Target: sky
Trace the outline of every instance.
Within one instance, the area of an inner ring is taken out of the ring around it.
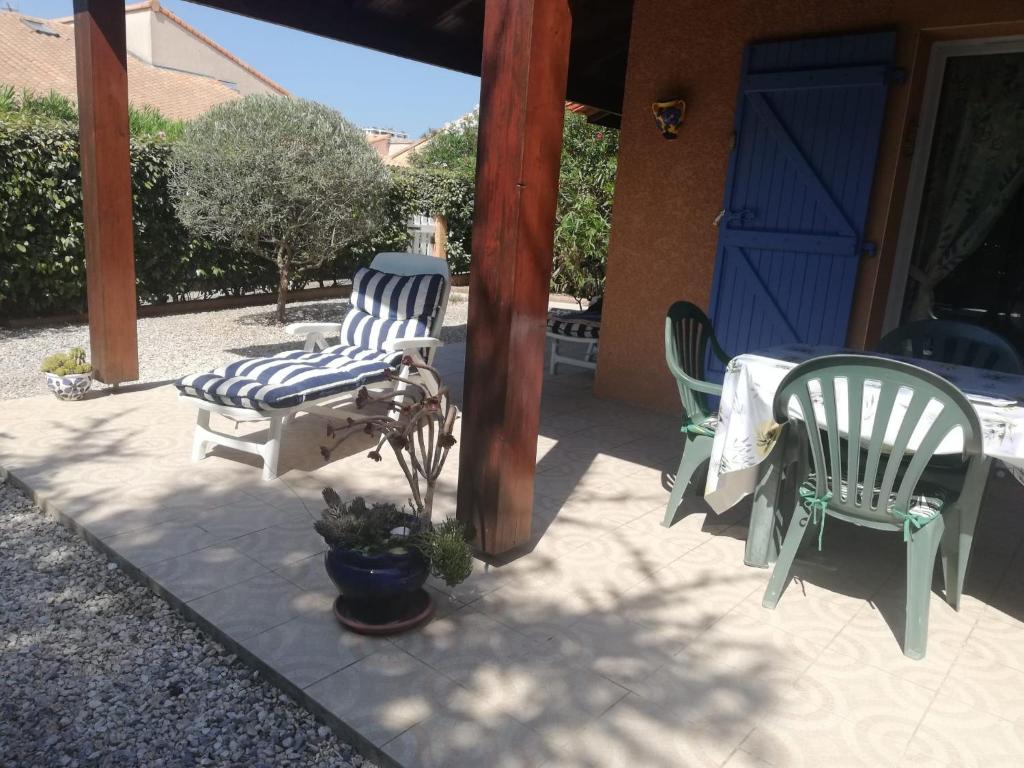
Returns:
[[[433,128],[438,128],[472,110],[479,101],[479,78],[461,74],[304,33],[178,0],[162,0],[161,4],[243,60],[294,94],[330,105],[360,126],[392,128],[416,137]],[[73,0],[0,0],[0,7],[11,7],[27,15],[48,18],[71,15]]]

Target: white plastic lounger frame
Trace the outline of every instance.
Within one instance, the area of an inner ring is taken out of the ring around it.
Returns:
[[[547,331],[547,337],[552,340],[549,362],[549,373],[553,376],[556,372],[556,367],[558,363],[573,365],[593,370],[596,370],[596,359],[598,340],[590,338],[573,337]],[[587,345],[583,358],[560,354],[559,344],[564,342]]]
[[[359,389],[306,402],[291,408],[260,410],[224,405],[180,394],[182,400],[198,409],[191,459],[197,462],[204,457],[209,444],[219,445],[259,456],[263,459],[263,478],[270,481],[276,477],[283,427],[300,412],[318,413],[324,416],[338,418],[336,410],[353,404]],[[450,291],[450,272],[446,260],[423,254],[409,253],[380,253],[375,256],[369,267],[378,271],[401,275],[439,274],[446,278],[436,313],[428,336],[392,340],[386,346],[388,350],[407,351],[413,359],[431,363],[438,347],[443,346],[440,336]],[[210,428],[210,417],[214,412],[234,421],[268,421],[268,430],[264,441],[229,436]],[[340,323],[298,323],[287,326],[284,331],[292,335],[305,337],[304,351],[314,351],[328,347],[327,337],[340,335]],[[370,386],[378,390],[392,386],[385,381]],[[428,390],[435,390],[437,382],[424,380]],[[423,350],[422,359],[419,350]]]

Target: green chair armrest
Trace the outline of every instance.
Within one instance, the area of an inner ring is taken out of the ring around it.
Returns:
[[[673,376],[680,384],[693,390],[699,392],[717,396],[721,396],[723,389],[722,385],[711,382],[702,381],[691,377],[682,370],[671,358],[667,360],[669,369]]]

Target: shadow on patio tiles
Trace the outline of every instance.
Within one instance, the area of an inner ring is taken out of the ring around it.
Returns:
[[[53,429],[47,449],[16,459],[14,470],[32,481],[44,481],[62,467],[76,467],[49,489],[58,511],[67,500],[79,516],[109,504],[120,512],[136,487],[146,490],[135,508],[166,511],[173,523],[150,517],[151,526],[118,553],[220,634],[229,645],[239,644],[289,680],[284,687],[296,694],[306,685],[314,707],[329,710],[405,764],[462,763],[481,749],[471,733],[515,748],[492,764],[535,765],[558,758],[561,747],[630,692],[601,671],[629,682],[671,662],[679,643],[668,645],[651,627],[617,618],[615,610],[596,612],[582,588],[582,601],[548,605],[550,623],[558,626],[589,620],[571,633],[560,637],[528,636],[469,606],[457,606],[418,635],[387,642],[349,643],[330,617],[330,597],[321,581],[305,591],[281,575],[297,562],[318,560],[304,537],[282,553],[268,551],[259,533],[274,527],[300,525],[298,514],[288,513],[247,490],[260,485],[246,465],[213,457],[198,465],[162,468],[153,456],[188,448],[142,417],[153,402],[139,409],[119,397],[117,406]],[[635,570],[622,563],[617,570],[642,581],[663,563],[654,562]],[[104,542],[111,550],[133,537],[123,533]],[[114,475],[104,469],[147,466],[147,470]],[[530,570],[543,571],[548,561],[538,555]],[[639,740],[634,749],[641,757],[651,746]],[[646,660],[639,668],[626,662],[633,655]],[[198,527],[205,533],[192,538],[181,533]],[[311,667],[306,657],[312,653],[324,663]],[[617,490],[605,502],[615,504]],[[558,575],[572,576],[564,567]]]
[[[534,614],[535,624],[555,627],[588,622],[587,635],[601,641],[587,650],[563,648],[558,639],[524,635],[484,614],[471,605],[394,644],[458,686],[423,709],[419,723],[385,743],[384,750],[409,765],[470,765],[485,752],[488,765],[622,765],[598,759],[586,746],[590,725],[611,738],[636,766],[679,766],[678,756],[665,748],[664,736],[674,733],[673,739],[686,741],[691,733],[712,734],[725,758],[749,731],[760,712],[775,700],[775,693],[759,671],[771,661],[734,667],[716,666],[713,672],[697,658],[684,665],[693,678],[693,685],[647,690],[641,695],[601,673],[621,674],[635,686],[677,663],[656,630],[621,619],[615,609],[595,611],[584,601],[567,609],[553,601]],[[423,705],[418,691],[397,697],[394,709],[381,710],[378,717],[405,726],[408,706]],[[646,712],[644,728],[619,720],[627,701],[641,703]],[[439,685],[438,679],[410,661],[402,661],[395,674],[401,677],[419,675]],[[358,665],[335,675],[337,685],[356,679]],[[487,751],[488,745],[516,744],[509,752]],[[388,673],[386,669],[373,669],[371,680]],[[350,696],[345,694],[345,707],[352,707]],[[317,685],[324,688],[333,680],[328,678]],[[721,655],[733,641],[714,652]]]
[[[55,414],[42,419],[49,441],[11,458],[12,467],[71,519],[101,526],[106,519],[88,513],[107,507],[118,520],[132,511],[146,516],[147,534],[122,553],[202,620],[217,626],[227,642],[262,662],[283,688],[322,714],[331,713],[359,732],[365,749],[379,748],[404,765],[558,765],[719,765],[727,759],[819,653],[894,576],[901,552],[857,534],[840,537],[838,525],[825,532],[825,553],[804,558],[776,613],[759,608],[767,572],[742,567],[745,508],[716,519],[698,497],[684,500],[687,514],[670,530],[658,527],[678,454],[676,418],[641,413],[637,419],[556,382],[547,391],[570,416],[550,436],[543,425],[539,474],[570,478],[539,499],[537,531],[526,554],[499,567],[482,567],[423,631],[391,641],[345,636],[329,614],[332,591],[301,524],[319,510],[319,484],[334,482],[343,493],[368,492],[393,478],[373,466],[346,473],[368,446],[356,442],[326,466],[318,454],[320,424],[298,420],[285,448],[289,468],[283,479],[266,485],[238,453],[193,465],[186,460],[192,415],[175,415],[172,427],[154,425],[151,414],[164,412],[172,397],[158,390],[138,393],[139,403],[118,397],[90,403],[97,413],[76,413],[72,424]],[[978,537],[996,549],[1002,540],[1006,564],[989,589],[1006,596],[1004,616],[1024,589],[1024,573],[1003,535],[991,533],[983,515]],[[804,634],[805,625],[835,613],[835,632],[818,640]],[[194,551],[180,529],[196,525],[218,539],[212,546],[199,535]],[[779,658],[792,643],[806,652],[789,656],[781,675]],[[0,441],[25,440],[14,422]],[[621,477],[617,461],[635,465],[636,471]],[[509,745],[497,755],[481,745]],[[273,539],[274,527],[296,536]],[[228,518],[208,517],[220,508]],[[663,481],[651,489],[652,473]]]

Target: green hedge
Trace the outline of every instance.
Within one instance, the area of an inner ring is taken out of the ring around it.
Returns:
[[[0,255],[0,315],[25,314],[78,310],[81,306],[84,290],[83,230],[80,196],[80,178],[77,156],[77,136],[69,131],[0,124]]]
[[[77,130],[71,126],[39,121],[0,121],[0,270],[0,317],[21,317],[79,312],[85,309],[85,268]],[[276,286],[276,266],[267,258],[219,246],[190,236],[176,216],[166,188],[172,145],[157,138],[132,138],[131,154],[138,295],[141,302],[158,303],[203,297],[273,291]],[[382,250],[404,250],[410,240],[405,221],[415,212],[446,216],[449,222],[449,259],[455,271],[467,269],[472,215],[472,184],[462,176],[442,171],[418,169],[394,169],[389,222],[376,236],[320,267],[296,275],[294,284],[348,278],[355,267]]]
[[[85,305],[85,266],[77,131],[71,128],[37,123],[0,123],[0,254],[0,316],[32,316],[84,311]],[[276,281],[273,264],[191,238],[174,215],[167,193],[167,171],[170,146],[155,140],[131,140],[131,155],[138,293],[141,302],[156,303],[221,294],[237,294],[270,288]]]

